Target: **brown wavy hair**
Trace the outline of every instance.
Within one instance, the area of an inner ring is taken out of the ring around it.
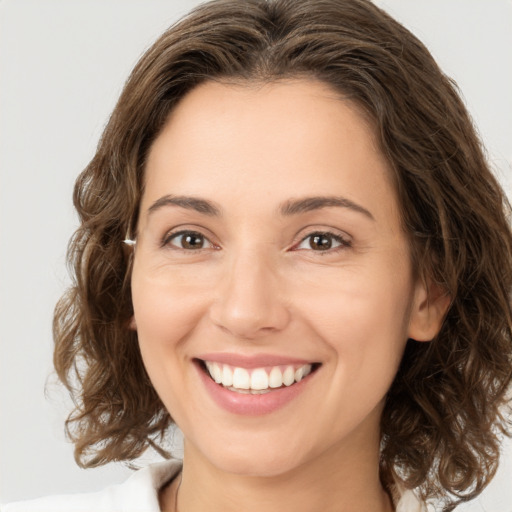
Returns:
[[[387,14],[366,0],[219,0],[202,5],[163,34],[136,65],[111,116],[93,158],[76,182],[73,199],[81,222],[69,245],[69,261],[74,282],[56,307],[54,323],[55,352],[54,361],[57,374],[70,391],[76,407],[66,422],[67,433],[75,444],[75,457],[80,466],[90,467],[118,460],[134,460],[151,445],[168,457],[164,441],[172,420],[149,381],[139,351],[136,334],[127,327],[132,314],[130,283],[131,256],[121,241],[135,230],[147,153],[177,102],[196,85],[209,80],[240,83],[277,81],[292,78],[310,78],[326,83],[354,103],[372,120],[382,152],[392,168],[404,226],[418,276],[443,288],[452,299],[439,335],[430,343],[408,341],[401,366],[389,392],[382,418],[381,475],[385,485],[398,478],[409,488],[417,488],[424,499],[438,498],[446,511],[478,495],[493,476],[498,465],[500,436],[508,431],[507,411],[512,373],[512,236],[510,226],[510,205],[487,164],[484,151],[454,82],[444,75],[421,42]]]

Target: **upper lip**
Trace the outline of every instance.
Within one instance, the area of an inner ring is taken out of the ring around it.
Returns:
[[[214,363],[226,364],[231,366],[244,368],[248,369],[265,367],[270,366],[299,365],[312,364],[313,361],[287,356],[272,354],[259,354],[250,356],[233,353],[213,353],[209,354],[204,354],[197,357],[203,361],[216,362]]]

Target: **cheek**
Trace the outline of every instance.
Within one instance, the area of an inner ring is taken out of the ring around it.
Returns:
[[[412,292],[411,281],[405,276],[398,277],[386,266],[382,272],[378,272],[379,266],[368,266],[373,271],[365,273],[362,269],[345,272],[331,281],[324,280],[325,285],[310,286],[308,296],[304,298],[302,317],[308,325],[328,347],[333,358],[343,370],[340,374],[340,378],[350,378],[361,382],[365,379],[370,380],[371,375],[388,380],[393,377],[400,362],[407,338]]]
[[[365,268],[346,268],[323,279],[312,280],[300,289],[295,290],[295,295],[303,294],[303,316],[316,325],[326,333],[326,338],[334,340],[339,338],[339,333],[350,333],[350,338],[361,339],[371,333],[383,336],[406,332],[412,295],[411,280],[391,272],[387,266],[380,271],[378,265],[369,265]]]
[[[168,337],[171,343],[178,340],[196,324],[204,311],[202,306],[204,299],[201,287],[197,283],[170,276],[179,276],[178,272],[169,272],[168,268],[160,272],[135,265],[132,276],[132,299],[135,319],[139,336],[151,333],[155,340],[161,340]]]
[[[144,365],[151,381],[165,406],[176,422],[184,416],[181,394],[191,395],[192,390],[188,389],[183,377],[185,370],[190,362],[186,356],[186,347],[192,331],[196,328],[201,318],[203,309],[197,293],[187,293],[186,287],[181,287],[162,276],[156,278],[143,276],[134,268],[132,280],[132,297],[138,341]]]
[[[307,319],[310,329],[314,329],[318,339],[326,346],[329,353],[325,369],[328,373],[330,384],[323,398],[322,412],[330,419],[333,431],[345,432],[357,427],[369,413],[381,404],[394,379],[402,357],[406,342],[407,302],[402,296],[376,292],[368,289],[356,291],[349,286],[342,286],[338,293],[310,302],[307,315]]]
[[[146,369],[152,382],[157,390],[170,388],[166,383],[173,381],[179,376],[185,363],[185,353],[182,349],[190,335],[200,322],[204,312],[203,299],[196,286],[190,287],[176,282],[167,276],[150,273],[134,265],[134,270],[132,278],[132,297],[137,334],[141,353]]]

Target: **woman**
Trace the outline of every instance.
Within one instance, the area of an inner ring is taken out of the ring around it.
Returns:
[[[415,511],[434,498],[447,510],[479,494],[495,472],[499,450],[497,434],[507,428],[503,415],[512,373],[510,291],[512,287],[511,238],[505,197],[488,169],[477,138],[459,97],[423,46],[410,33],[368,1],[214,2],[198,9],[161,37],[136,66],[114,111],[95,156],[77,182],[74,200],[82,221],[70,248],[77,283],[58,305],[55,318],[55,368],[78,402],[68,424],[78,462],[86,467],[135,458],[149,446],[160,446],[173,420],[185,437],[183,468],[173,461],[141,471],[123,486],[96,495],[45,499],[22,507],[80,510],[249,510],[253,509]]]

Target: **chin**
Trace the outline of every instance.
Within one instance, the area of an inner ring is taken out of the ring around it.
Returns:
[[[239,445],[231,445],[230,450],[224,450],[220,453],[205,453],[209,459],[210,463],[222,471],[227,473],[250,477],[259,477],[263,478],[274,477],[286,474],[296,469],[303,464],[303,460],[298,456],[299,452],[295,450],[283,451],[283,449],[275,449],[270,446],[263,448],[259,447],[255,442],[249,450],[246,446],[240,449]]]
[[[247,460],[239,458],[235,458],[227,460],[219,461],[218,468],[229,473],[249,477],[274,478],[288,473],[297,468],[298,464],[294,461],[286,460],[282,460],[282,457],[277,458],[269,457],[256,457],[257,460]]]

